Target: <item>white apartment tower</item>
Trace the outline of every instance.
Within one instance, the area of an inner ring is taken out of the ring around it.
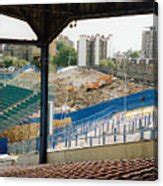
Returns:
[[[108,38],[103,37],[105,36],[100,36],[100,34],[95,35],[97,36],[92,36],[90,37],[85,35],[81,35],[79,40],[78,43],[78,66],[93,66],[93,65],[97,66],[99,65],[101,60],[107,58],[107,46]]]
[[[78,42],[78,66],[84,67],[88,65],[89,63],[89,59],[90,61],[89,57],[90,51],[89,52],[90,48],[90,39],[89,37],[85,35],[81,35],[80,38],[80,40]]]

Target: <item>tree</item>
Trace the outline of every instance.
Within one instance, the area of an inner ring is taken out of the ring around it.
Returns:
[[[54,58],[54,64],[60,67],[65,67],[69,65],[76,65],[77,63],[77,53],[74,48],[65,44],[63,43],[65,42],[58,42],[57,45],[57,54]]]
[[[17,68],[21,68],[27,64],[28,64],[28,61],[27,61],[23,59],[18,59],[15,57],[7,56],[9,57],[5,57],[3,61],[1,62],[1,66],[7,68],[11,66],[13,66]]]
[[[104,59],[105,60],[101,60],[100,63],[100,67],[104,68],[115,69],[116,67],[116,66],[114,62],[110,60]]]
[[[139,58],[140,56],[140,52],[139,51],[135,51],[131,53],[130,56],[132,58]]]
[[[127,51],[126,54],[128,57],[133,58],[140,58],[140,51],[132,51],[131,49]]]
[[[7,68],[13,65],[13,58],[11,57],[8,57],[4,58],[4,59],[2,63],[3,67]]]

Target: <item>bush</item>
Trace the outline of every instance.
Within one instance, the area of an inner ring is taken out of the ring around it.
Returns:
[[[116,67],[116,66],[113,61],[109,60],[103,60],[101,61],[100,62],[100,67],[104,68],[115,69]]]
[[[16,59],[18,58],[7,56],[9,57],[5,57],[3,61],[2,61],[0,65],[3,67],[7,68],[11,66],[14,66],[16,68],[21,68],[27,64],[28,64],[28,61],[27,61],[23,59]]]

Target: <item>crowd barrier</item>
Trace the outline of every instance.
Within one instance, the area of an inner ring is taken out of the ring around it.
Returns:
[[[157,108],[153,106],[155,106],[154,102],[151,102],[151,100],[146,101],[146,105],[151,106],[152,104],[153,108],[149,113],[135,115],[130,119],[125,119],[122,113],[120,115],[122,116],[118,119],[115,119],[115,114],[122,109],[120,106],[106,108],[100,112],[90,116],[82,120],[65,127],[60,130],[55,130],[53,135],[49,136],[47,140],[49,149],[57,149],[60,144],[62,149],[66,149],[77,148],[81,147],[82,143],[88,146],[92,146],[110,144],[121,143],[125,143],[133,141],[144,140],[157,139],[157,125],[158,121],[157,114]],[[32,140],[11,144],[9,144],[9,151],[13,153],[23,153],[32,152],[37,153],[39,150],[40,139],[38,138]],[[128,106],[128,108],[135,108],[135,105],[131,102]],[[146,97],[151,98],[149,95]]]
[[[149,132],[148,139],[156,139],[157,127],[157,114],[156,110],[146,115],[140,116],[136,116],[130,121],[128,125],[122,125],[123,127],[121,130],[119,129],[120,125],[118,124],[122,123],[123,119],[117,120],[113,119],[113,116],[117,113],[121,112],[149,106],[157,106],[157,91],[152,89],[143,91],[123,97],[118,98],[111,100],[74,112],[69,113],[68,116],[72,118],[72,124],[66,126],[62,128],[58,128],[54,129],[53,135],[48,136],[48,148],[55,149],[58,144],[64,144],[64,148],[71,148],[73,142],[77,148],[79,142],[83,141],[87,142],[89,146],[97,145],[97,143],[103,145],[109,142],[111,139],[112,143],[116,143],[120,135],[122,137],[121,142],[128,142],[127,136],[137,134],[139,139],[145,139],[145,133]],[[25,153],[33,151],[34,152],[38,152],[39,148],[39,138],[34,139],[11,144],[8,145],[10,153]],[[63,115],[61,114],[54,115],[54,119],[62,119]],[[39,121],[39,118],[34,118],[33,122]],[[88,134],[93,130],[93,136]],[[133,141],[137,140],[133,138]],[[100,128],[103,127],[103,129]]]

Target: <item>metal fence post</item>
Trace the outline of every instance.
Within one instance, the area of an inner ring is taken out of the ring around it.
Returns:
[[[39,142],[39,137],[37,137],[36,140],[36,152],[39,151],[40,141]]]
[[[78,146],[78,135],[76,133],[75,138],[75,145]]]
[[[135,129],[135,124],[133,120],[132,125],[132,135],[134,133]]]
[[[123,143],[126,143],[126,125],[124,125],[123,130]]]
[[[98,137],[98,144],[100,145],[101,142],[100,135],[99,133],[97,137]]]
[[[88,138],[88,134],[86,130],[85,135],[85,142],[87,142]]]
[[[141,127],[140,132],[140,140],[143,140],[144,138],[144,127]]]
[[[109,133],[110,124],[108,121],[107,126],[107,130]]]
[[[93,144],[93,140],[91,136],[90,138],[90,146],[91,148]]]
[[[117,140],[117,128],[114,128],[114,142],[118,141]]]
[[[149,112],[148,119],[148,128],[150,125],[150,114]]]
[[[54,138],[54,136],[52,136],[52,148],[55,149],[55,146],[56,142]]]
[[[105,136],[106,138],[105,133],[106,132],[103,132],[103,145],[107,144],[106,143]]]
[[[139,120],[139,130],[141,130],[142,126],[142,122],[140,118]]]
[[[147,128],[147,116],[146,115],[144,116],[145,120],[145,128]]]
[[[68,146],[70,149],[71,145],[71,139],[69,139],[69,144]]]
[[[104,121],[102,124],[102,133],[104,133]]]
[[[67,138],[65,138],[65,146],[67,149],[68,142]]]
[[[95,126],[94,133],[95,133],[94,137],[98,136],[97,135],[97,128]]]
[[[150,130],[150,139],[153,140],[155,136],[154,135],[154,129],[152,127]]]
[[[112,135],[114,132],[114,125],[113,121],[111,125],[112,127]]]

